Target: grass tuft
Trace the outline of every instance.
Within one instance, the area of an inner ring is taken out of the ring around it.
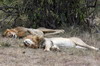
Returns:
[[[1,44],[0,42],[0,47],[10,47],[11,45],[12,44],[2,42]]]

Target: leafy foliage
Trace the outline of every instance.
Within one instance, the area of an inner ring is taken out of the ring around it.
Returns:
[[[51,28],[57,28],[63,24],[66,24],[67,26],[74,25],[81,25],[85,24],[84,19],[85,21],[85,17],[86,19],[88,15],[87,13],[88,9],[86,6],[86,4],[85,0],[27,0],[29,1],[25,0],[23,1],[23,5],[24,7],[23,12],[28,15],[28,17],[31,21],[34,26],[35,24],[35,27],[41,26]]]
[[[54,28],[58,28],[64,25],[70,26],[75,25],[73,26],[81,25],[83,27],[87,25],[88,26],[87,22],[85,22],[85,19],[88,18],[89,14],[90,16],[89,11],[90,10],[87,6],[86,0],[1,0],[0,2],[2,2],[7,5],[14,6],[16,9],[17,7],[16,11],[17,15],[16,14],[17,18],[16,16],[15,21],[16,22],[16,19],[18,19],[20,16],[25,15],[27,16],[29,21],[31,22],[30,26],[33,27],[41,27]],[[14,26],[17,24],[15,23],[14,22]]]

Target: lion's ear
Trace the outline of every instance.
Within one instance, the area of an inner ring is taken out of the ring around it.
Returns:
[[[6,35],[9,30],[10,32],[10,29],[6,29],[3,33],[2,36],[5,36]]]
[[[37,35],[36,37],[36,41],[39,41],[40,39]]]
[[[43,38],[43,37],[36,36],[36,40],[40,42]]]
[[[8,30],[6,29],[7,30],[3,32],[2,35],[4,38],[5,36],[6,35]]]

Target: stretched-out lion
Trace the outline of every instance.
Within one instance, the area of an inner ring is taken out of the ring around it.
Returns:
[[[72,48],[73,47],[83,49],[92,49],[97,51],[98,50],[100,49],[95,47],[94,47],[87,44],[80,39],[81,38],[76,37],[72,37],[68,38],[58,37],[46,38],[38,36],[29,35],[25,37],[23,42],[25,46],[33,48],[45,47],[44,51],[50,51],[50,49],[55,49],[60,50],[60,46],[62,46],[68,48]]]
[[[17,38],[17,37],[21,38],[26,36],[29,35],[33,35],[42,36],[46,36],[60,33],[62,32],[63,34],[64,30],[56,30],[52,29],[42,28],[35,29],[22,27],[15,27],[17,28],[7,29],[5,30],[3,34],[4,37],[12,37]]]

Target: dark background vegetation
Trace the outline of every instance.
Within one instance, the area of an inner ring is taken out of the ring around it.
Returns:
[[[43,27],[56,29],[54,28],[63,28],[61,27],[67,28],[73,26],[75,29],[75,27],[79,27],[80,29],[84,30],[88,29],[87,30],[91,31],[91,29],[96,27],[96,28],[98,28],[96,24],[96,23],[93,22],[93,18],[94,20],[95,16],[97,13],[96,11],[98,2],[96,1],[98,0],[0,0],[0,27],[2,28],[6,27],[4,28],[10,28],[18,26],[21,26],[34,28]],[[97,32],[98,30],[96,29],[96,30]]]

